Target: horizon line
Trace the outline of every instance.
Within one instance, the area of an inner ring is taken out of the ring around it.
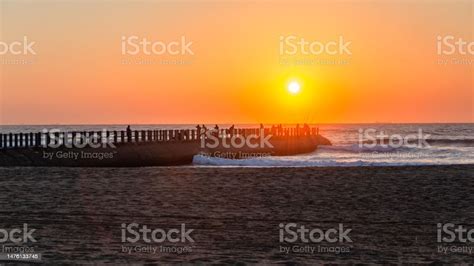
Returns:
[[[101,125],[108,125],[112,126],[117,125],[136,125],[138,126],[149,125],[201,125],[199,124],[210,125],[257,125],[261,124],[266,125],[276,125],[280,124],[285,125],[299,124],[320,125],[347,125],[370,124],[474,124],[474,122],[346,122],[339,122],[309,123],[304,121],[302,122],[270,123],[249,122],[247,123],[214,123],[216,122],[210,123],[197,122],[191,123],[88,123],[81,123],[65,124],[61,123],[49,124],[50,123],[42,124],[0,124],[0,126],[50,126],[54,125],[73,126],[83,126],[90,125],[88,126]]]

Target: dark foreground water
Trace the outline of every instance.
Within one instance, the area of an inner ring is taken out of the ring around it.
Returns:
[[[21,245],[43,254],[43,263],[140,263],[153,262],[272,263],[292,262],[299,263],[350,262],[386,263],[413,262],[474,262],[471,242],[437,243],[437,223],[451,223],[474,229],[474,165],[458,166],[446,166],[326,168],[123,168],[97,169],[49,168],[0,168],[0,229],[21,228],[24,223],[37,230],[32,234],[37,241]],[[317,228],[325,230],[342,226],[351,230],[348,235],[352,242],[321,243],[279,242],[280,224],[296,223],[311,229]],[[186,230],[193,229],[190,235],[194,241],[181,242],[145,243],[143,238],[136,243],[122,242],[122,225],[132,223],[168,230],[185,226]],[[439,250],[448,248],[447,254]],[[7,242],[0,245],[13,246]],[[124,248],[133,248],[130,253]]]

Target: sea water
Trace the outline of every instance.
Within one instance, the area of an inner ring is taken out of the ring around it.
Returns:
[[[319,126],[320,134],[332,141],[332,146],[319,146],[317,150],[311,153],[291,156],[258,157],[243,159],[214,158],[206,156],[196,155],[193,161],[193,166],[257,167],[306,167],[329,166],[382,166],[474,164],[474,124],[323,124],[311,126]],[[0,126],[0,133],[33,132],[40,132],[45,129],[59,129],[67,131],[104,130],[125,130],[127,125],[60,125],[34,126],[22,125],[20,126]],[[151,125],[131,125],[132,130],[159,129],[193,129],[197,125]],[[236,128],[243,127],[256,127],[260,125],[235,125]],[[220,128],[227,128],[232,125],[219,125]],[[215,125],[205,125],[212,129]]]

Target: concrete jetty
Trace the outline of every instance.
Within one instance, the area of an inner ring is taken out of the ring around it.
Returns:
[[[14,133],[0,134],[0,166],[53,166],[76,167],[124,167],[187,165],[192,164],[193,157],[199,154],[206,156],[234,159],[241,159],[258,157],[292,155],[312,152],[317,149],[317,145],[331,145],[330,141],[319,134],[319,128],[305,126],[303,127],[284,128],[279,126],[255,128],[205,129],[204,128],[188,129],[167,129],[108,131],[83,131],[65,132],[58,130],[51,130],[43,132]]]

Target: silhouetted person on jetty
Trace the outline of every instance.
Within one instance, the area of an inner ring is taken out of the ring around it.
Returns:
[[[303,127],[304,136],[305,135],[309,135],[310,129],[309,125],[305,123]]]
[[[132,131],[130,125],[128,125],[126,129],[127,139],[130,143],[131,140]]]
[[[205,139],[207,131],[208,130],[206,126],[203,124],[202,127],[202,132],[201,134]]]
[[[196,126],[197,131],[197,135],[199,139],[201,135],[201,126],[199,124]]]
[[[214,128],[215,131],[214,134],[217,138],[219,135],[219,128],[217,124],[216,124]]]
[[[234,130],[235,126],[233,125],[227,130],[230,132],[228,132],[230,136],[233,136],[234,132]]]

